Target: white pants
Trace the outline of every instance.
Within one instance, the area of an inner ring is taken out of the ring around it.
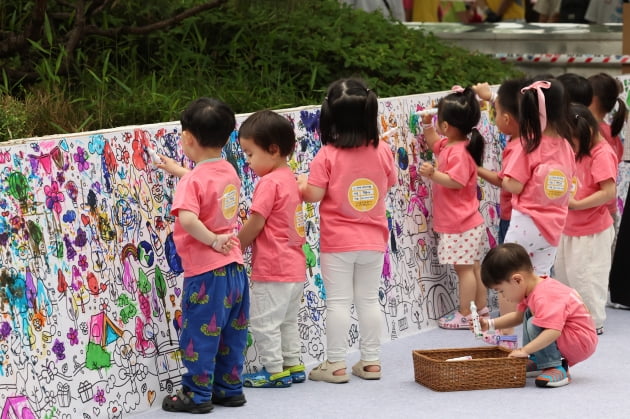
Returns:
[[[605,305],[606,305],[611,257],[610,247],[614,238],[614,229],[611,225],[608,229],[594,235],[578,236],[570,236],[562,235],[558,250],[554,271],[557,279],[573,288],[579,293],[590,312],[597,328],[603,327],[606,318]]]
[[[530,256],[534,270],[537,275],[550,275],[556,257],[557,247],[550,244],[542,235],[530,216],[513,209],[512,211],[510,224],[504,242],[507,243],[516,243],[524,247]]]
[[[262,365],[270,372],[274,373],[281,372],[284,366],[294,366],[300,364],[300,341],[298,329],[298,313],[304,288],[304,282],[270,282],[252,281],[250,293],[250,327]]]
[[[331,362],[345,361],[348,345],[352,303],[354,302],[358,318],[360,338],[359,345],[362,361],[374,361],[379,360],[380,352],[380,340],[382,316],[380,310],[378,295],[385,253],[373,251],[355,251],[353,252],[327,253],[320,253],[320,260],[322,275],[326,292],[327,317],[325,321],[327,345],[327,359]]]

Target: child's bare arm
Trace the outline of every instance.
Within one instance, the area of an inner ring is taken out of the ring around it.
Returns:
[[[513,351],[508,355],[511,357],[526,357],[546,347],[552,343],[556,341],[561,334],[561,331],[553,329],[544,329],[536,338],[531,341],[526,345]]]
[[[463,185],[455,181],[446,173],[436,170],[432,164],[428,162],[424,162],[419,169],[421,176],[430,178],[434,182],[451,189],[462,189]]]
[[[514,327],[522,324],[523,312],[517,312],[512,312],[493,319],[495,329],[504,329]],[[489,319],[481,317],[480,320],[482,330],[488,330],[489,326]]]
[[[432,150],[434,144],[439,141],[440,137],[435,128],[432,124],[433,120],[433,115],[427,114],[422,117],[423,125],[423,132],[425,141],[427,144],[428,148]]]
[[[302,174],[297,177],[298,186],[300,193],[304,202],[317,202],[322,200],[326,192],[326,189],[318,187],[308,184],[308,175]]]
[[[614,179],[608,179],[599,183],[600,189],[587,197],[580,200],[574,200],[572,197],[569,202],[569,208],[573,210],[581,210],[596,207],[606,203],[615,198],[616,194],[616,185]]]
[[[518,181],[514,179],[507,176],[506,175],[503,179],[502,184],[502,188],[507,191],[513,194],[517,195],[521,193],[524,187],[524,185]]]
[[[234,245],[238,244],[234,234],[217,234],[209,230],[198,217],[194,212],[180,209],[177,216],[183,229],[194,238],[206,245],[211,247],[216,251],[220,253],[228,253]]]
[[[191,170],[180,165],[174,160],[161,154],[158,154],[159,158],[160,158],[161,162],[154,161],[155,166],[166,171],[167,172],[179,178],[180,178]]]
[[[263,229],[267,219],[256,213],[252,213],[240,231],[238,235],[241,244],[241,248],[243,251],[253,242]]]
[[[495,186],[501,188],[503,179],[499,177],[497,172],[487,169],[481,166],[477,166],[477,172],[478,176]]]

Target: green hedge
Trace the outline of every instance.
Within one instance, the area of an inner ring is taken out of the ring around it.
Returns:
[[[444,43],[431,34],[388,21],[379,13],[368,13],[342,6],[335,0],[302,0],[289,9],[253,5],[245,10],[228,5],[186,20],[176,27],[143,37],[127,36],[114,40],[99,38],[85,40],[77,54],[76,73],[69,77],[60,77],[58,72],[46,70],[55,67],[55,53],[41,54],[39,68],[40,82],[21,91],[20,102],[6,99],[0,101],[0,140],[23,137],[177,120],[181,111],[190,100],[199,96],[215,96],[231,104],[238,114],[267,108],[276,109],[321,103],[326,86],[337,78],[355,76],[364,78],[382,98],[449,89],[454,84],[467,85],[481,81],[496,83],[519,73],[512,67],[491,58]],[[11,91],[5,83],[5,96]]]

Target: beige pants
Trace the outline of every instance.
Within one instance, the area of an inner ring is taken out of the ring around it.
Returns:
[[[584,236],[570,236],[562,235],[558,249],[554,268],[556,279],[572,287],[579,293],[594,319],[596,328],[603,327],[606,317],[605,308],[607,297],[609,274],[611,263],[611,254],[610,250],[614,236],[614,229],[612,225],[609,228],[597,234]]]

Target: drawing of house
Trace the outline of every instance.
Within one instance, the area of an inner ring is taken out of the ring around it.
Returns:
[[[111,343],[117,340],[123,333],[123,331],[113,323],[109,317],[103,312],[91,316],[90,325],[90,342],[100,345],[104,348]]]
[[[0,419],[35,419],[37,415],[35,415],[30,407],[28,400],[26,396],[15,396],[13,397],[8,397],[4,406],[1,414]]]

